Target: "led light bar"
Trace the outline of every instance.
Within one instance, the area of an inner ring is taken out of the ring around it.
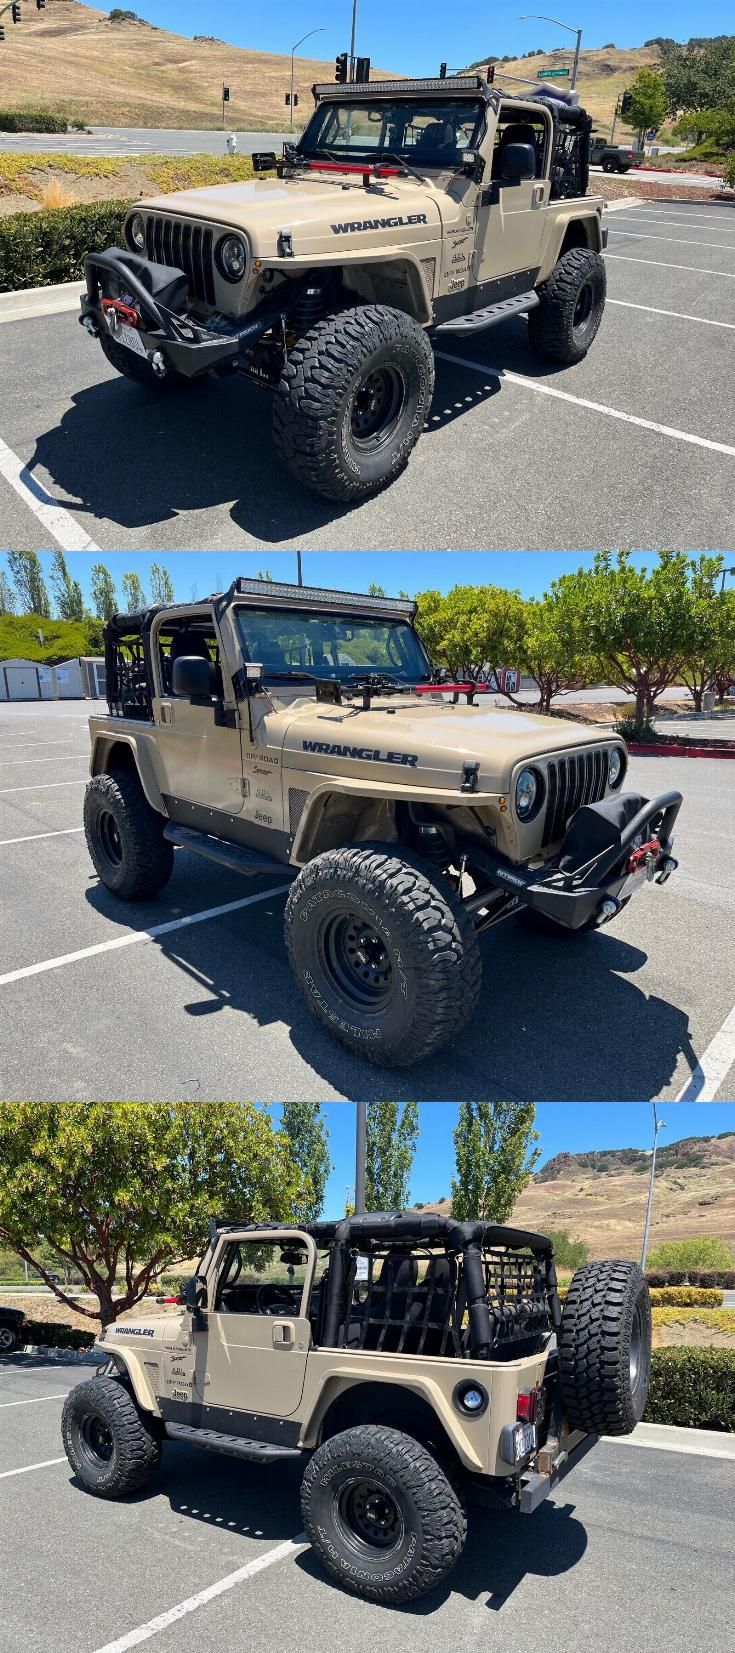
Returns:
[[[440,91],[447,97],[458,91],[478,91],[486,84],[481,76],[473,75],[448,79],[433,78],[429,79],[340,83],[333,82],[313,85],[312,92],[316,99],[333,96],[340,100],[346,97],[369,95],[394,95],[403,96],[425,91]]]
[[[363,594],[278,582],[266,582],[256,578],[238,577],[232,584],[227,595],[235,601],[239,597],[262,597],[266,595],[291,602],[296,600],[300,606],[324,606],[395,613],[411,618],[415,615],[418,606],[412,600]]]

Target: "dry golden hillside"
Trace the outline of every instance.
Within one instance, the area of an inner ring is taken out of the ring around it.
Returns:
[[[620,1256],[636,1257],[640,1252],[647,1189],[648,1161],[636,1169],[623,1163],[620,1154],[598,1155],[561,1155],[546,1165],[519,1198],[511,1219],[514,1224],[541,1232],[564,1229],[589,1243],[591,1257]],[[661,1243],[705,1234],[721,1236],[735,1251],[735,1135],[718,1138],[688,1139],[661,1152],[657,1170],[651,1249]],[[591,1160],[609,1163],[609,1170],[594,1169]],[[449,1203],[425,1207],[449,1212]]]
[[[211,128],[221,125],[221,90],[223,82],[231,87],[226,117],[229,128],[284,130],[288,120],[283,98],[290,85],[290,58],[282,55],[255,52],[221,43],[188,39],[144,23],[111,22],[107,15],[75,0],[50,0],[42,13],[25,5],[21,27],[8,27],[2,50],[2,104],[6,107],[51,109],[94,125]],[[297,57],[296,88],[300,97],[298,116],[311,111],[311,83],[334,78],[334,58],[326,61]]]
[[[608,134],[618,97],[631,83],[638,70],[644,67],[655,67],[659,60],[659,51],[656,47],[582,49],[577,82],[581,102],[593,117],[594,128]],[[537,79],[537,71],[544,68],[570,68],[569,79],[556,82],[562,87],[571,85],[571,72],[574,56],[574,42],[570,36],[570,47],[495,65],[495,83],[506,90],[521,94],[526,89],[510,77],[521,77],[540,86],[545,84]],[[616,134],[628,130],[618,124]],[[477,62],[482,67],[483,59]]]

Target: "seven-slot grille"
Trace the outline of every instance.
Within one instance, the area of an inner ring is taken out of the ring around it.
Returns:
[[[151,261],[183,271],[189,279],[193,294],[200,302],[215,305],[215,293],[212,254],[213,244],[213,230],[205,225],[190,223],[162,215],[151,215],[146,218],[146,254]]]
[[[600,801],[605,794],[608,772],[608,753],[606,748],[597,747],[589,751],[549,760],[546,767],[547,799],[542,841],[544,847],[562,837],[568,820],[582,805]]]

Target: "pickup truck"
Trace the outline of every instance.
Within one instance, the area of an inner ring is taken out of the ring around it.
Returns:
[[[620,146],[609,143],[601,137],[592,137],[590,141],[590,151],[589,160],[591,166],[601,166],[603,171],[609,173],[616,172],[625,173],[632,167],[640,167],[645,159],[644,152],[627,145]]]

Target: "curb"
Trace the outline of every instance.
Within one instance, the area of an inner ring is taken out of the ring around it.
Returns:
[[[731,748],[713,747],[679,746],[667,743],[648,743],[626,742],[627,750],[634,755],[671,756],[686,758],[702,758],[735,759],[735,745]]]
[[[76,1350],[68,1348],[50,1347],[42,1345],[24,1345],[14,1351],[15,1354],[32,1356],[45,1359],[52,1363],[57,1362],[65,1364],[89,1364],[100,1365],[105,1363],[108,1357],[101,1352],[93,1349],[83,1350]]]
[[[35,316],[56,314],[77,309],[81,293],[86,290],[86,281],[75,281],[39,287],[0,292],[0,324],[20,319],[27,319]]]
[[[735,1434],[725,1431],[720,1432],[690,1427],[641,1422],[629,1436],[601,1436],[601,1441],[620,1446],[667,1451],[685,1455],[702,1456],[735,1462]]]

